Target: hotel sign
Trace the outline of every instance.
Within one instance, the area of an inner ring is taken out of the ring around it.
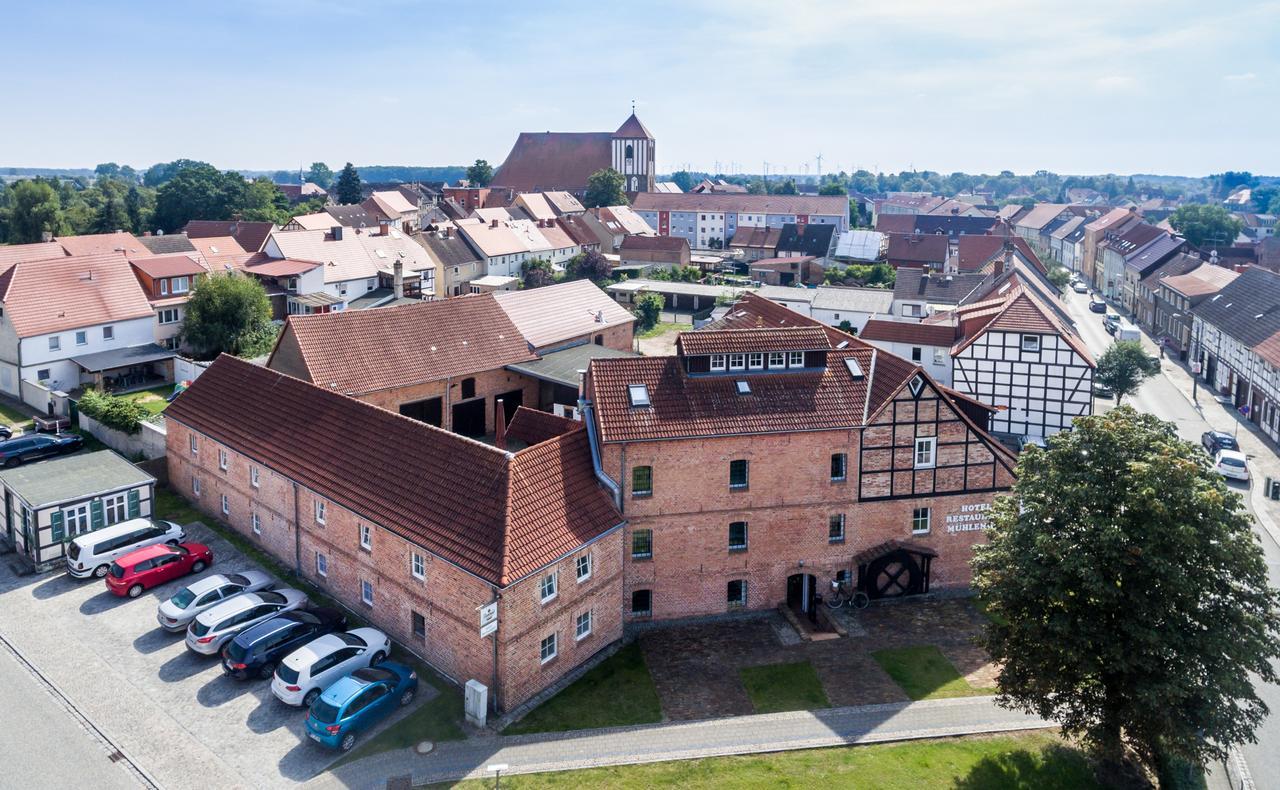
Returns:
[[[947,533],[978,531],[984,531],[990,527],[989,512],[991,507],[989,503],[976,503],[978,504],[962,505],[959,512],[947,515],[945,519],[945,529]]]

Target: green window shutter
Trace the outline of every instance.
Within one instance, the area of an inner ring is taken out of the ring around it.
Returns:
[[[90,503],[91,527],[94,531],[105,527],[105,521],[103,504],[101,500],[97,499]]]
[[[129,518],[135,518],[139,516],[140,506],[140,497],[137,489],[131,489],[127,495],[127,510]]]
[[[61,511],[54,511],[51,516],[52,538],[55,543],[61,542],[65,539],[65,535],[63,523],[63,515]]]

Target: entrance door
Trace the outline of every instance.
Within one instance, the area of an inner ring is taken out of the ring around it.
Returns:
[[[816,578],[810,574],[795,574],[788,577],[787,584],[787,603],[789,607],[801,612],[807,613],[812,617],[816,615],[815,599],[817,594]]]
[[[455,433],[473,438],[485,436],[486,401],[483,397],[452,405],[452,429]]]
[[[505,421],[509,425],[517,409],[522,405],[523,397],[523,390],[518,389],[495,396],[495,418],[496,416],[496,404],[500,398],[503,402],[503,407],[505,415]]]
[[[442,397],[436,397],[420,401],[401,404],[399,408],[399,413],[412,419],[442,428]]]

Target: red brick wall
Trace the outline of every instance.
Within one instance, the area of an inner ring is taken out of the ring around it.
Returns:
[[[634,338],[634,322],[629,322],[608,327],[600,331],[595,331],[572,338],[558,340],[554,343],[535,349],[539,353],[552,349],[560,348],[580,342],[593,343],[597,336],[603,336],[603,346],[617,350],[632,351]]]
[[[482,398],[486,400],[486,432],[491,433],[495,430],[494,420],[496,413],[493,402],[494,396],[518,389],[523,390],[523,405],[537,409],[539,400],[539,381],[510,371],[499,369],[460,377],[374,392],[359,396],[360,400],[394,412],[403,404],[444,396],[447,387],[449,391],[442,406],[443,429],[452,430],[452,405],[461,402],[461,382],[466,378],[476,378],[476,399]]]

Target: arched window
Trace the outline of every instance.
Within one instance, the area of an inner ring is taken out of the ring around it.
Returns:
[[[639,191],[638,188],[638,178],[634,176],[631,179],[631,186],[630,191],[635,192]]]
[[[634,150],[632,144],[628,143],[625,147],[625,159],[632,159],[634,156]]]

